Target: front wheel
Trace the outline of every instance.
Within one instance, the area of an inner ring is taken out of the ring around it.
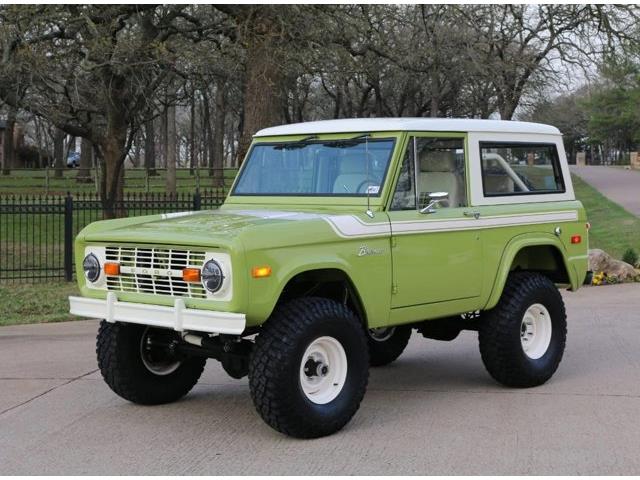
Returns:
[[[516,387],[531,387],[543,384],[554,374],[562,358],[565,346],[567,329],[565,308],[561,295],[551,280],[541,274],[526,272],[517,272],[509,276],[502,295],[495,308],[483,314],[479,330],[479,343],[482,360],[487,370],[494,379],[507,386]]]
[[[347,307],[328,299],[308,297],[294,300],[277,308],[256,340],[249,367],[249,383],[252,398],[256,409],[266,423],[279,432],[298,438],[314,438],[329,435],[339,430],[348,423],[357,410],[366,390],[369,362],[366,337],[359,320]]]
[[[172,402],[186,395],[197,382],[205,366],[206,358],[178,356],[169,346],[177,339],[177,333],[172,330],[148,327],[142,325],[118,323],[113,324],[102,320],[97,338],[97,355],[99,368],[105,381],[112,390],[121,397],[134,403],[152,405]]]

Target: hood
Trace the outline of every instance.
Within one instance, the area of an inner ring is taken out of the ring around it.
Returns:
[[[244,210],[213,210],[207,211],[175,213],[128,219],[130,221],[112,221],[96,222],[82,234],[86,242],[149,243],[179,245],[195,245],[225,247],[230,246],[242,232],[255,228],[287,223],[293,220],[317,220],[321,218],[320,214],[286,211]]]

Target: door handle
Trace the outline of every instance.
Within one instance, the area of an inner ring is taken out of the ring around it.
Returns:
[[[467,217],[472,217],[477,220],[480,216],[480,212],[476,211],[465,211],[464,210],[463,215]]]

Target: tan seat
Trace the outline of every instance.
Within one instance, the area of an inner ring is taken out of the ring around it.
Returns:
[[[420,171],[418,175],[418,184],[421,203],[425,203],[421,200],[426,194],[434,192],[447,192],[449,196],[448,206],[453,207],[466,206],[466,193],[463,172],[458,170],[455,153],[454,151],[434,151],[425,150],[419,153],[419,159]]]
[[[364,155],[342,158],[339,163],[339,174],[336,178],[333,188],[333,193],[342,194],[353,194],[358,193],[358,188],[366,182],[366,168]]]

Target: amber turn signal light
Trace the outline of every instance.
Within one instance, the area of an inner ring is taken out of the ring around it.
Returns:
[[[574,235],[572,236],[571,237],[571,244],[580,244],[581,242],[581,236],[579,235]]]
[[[251,274],[253,278],[263,278],[271,276],[272,270],[270,266],[256,266],[258,267],[253,267],[251,271]]]
[[[200,270],[196,268],[186,268],[182,270],[182,279],[186,282],[191,283],[195,283],[200,282],[201,277],[200,276]]]
[[[112,276],[116,276],[120,274],[120,266],[118,263],[108,262],[104,264],[104,271],[106,275]]]

